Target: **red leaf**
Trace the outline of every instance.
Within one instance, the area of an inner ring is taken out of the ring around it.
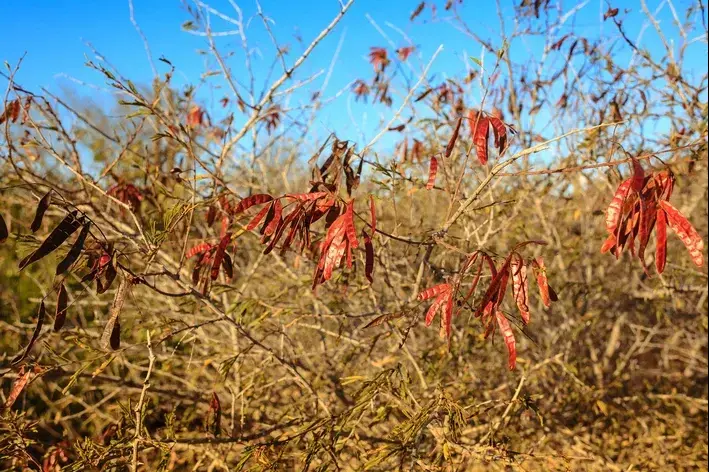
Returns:
[[[366,103],[366,98],[370,92],[370,88],[363,80],[359,79],[352,85],[352,90],[355,95],[355,101],[357,101],[361,98],[364,98]]]
[[[257,227],[260,222],[269,211],[271,207],[270,205],[263,208],[262,209],[249,223],[246,228],[247,231],[250,231]]]
[[[328,192],[310,192],[312,193],[290,194],[286,194],[285,197],[293,200],[302,201],[310,201],[319,199],[328,195]]]
[[[220,225],[220,237],[222,237],[227,233],[230,223],[230,218],[226,215],[222,217]]]
[[[100,256],[98,263],[98,266],[101,268],[105,267],[110,261],[111,259],[111,255],[107,253],[105,253]]]
[[[336,237],[332,239],[327,251],[325,253],[325,258],[322,266],[323,272],[323,279],[328,281],[331,277],[334,270],[341,262],[346,250],[347,245],[347,241],[343,230],[341,229],[336,235]]]
[[[185,255],[186,258],[190,258],[204,253],[209,250],[213,247],[210,243],[206,242],[202,242],[188,250]]]
[[[644,258],[644,253],[650,238],[651,233],[656,221],[657,209],[656,204],[656,200],[647,200],[643,197],[640,198],[640,210],[639,231],[638,235],[639,241],[638,251],[637,255],[645,267]]]
[[[496,117],[492,117],[490,120],[490,124],[492,125],[495,147],[497,148],[499,154],[502,155],[505,150],[507,146],[507,129],[504,123],[500,119]]]
[[[24,389],[28,383],[33,373],[33,369],[26,369],[24,365],[20,369],[17,377],[13,382],[11,388],[4,405],[3,409],[8,410],[11,408]]]
[[[663,273],[666,263],[667,235],[667,217],[664,210],[662,208],[658,208],[656,218],[656,253],[655,262],[657,271],[659,274]]]
[[[282,222],[279,226],[264,253],[265,254],[270,253],[282,236],[286,228],[290,225],[290,230],[283,243],[281,249],[281,254],[285,254],[285,253],[292,243],[297,231],[301,226],[302,219],[304,212],[302,205],[298,205],[295,210],[291,211]]]
[[[343,215],[346,234],[349,244],[351,248],[356,248],[359,246],[358,241],[356,235],[356,229],[354,225],[354,217],[353,219],[354,211],[353,209],[354,205],[354,200],[351,200],[346,206],[345,211]]]
[[[226,195],[222,194],[219,198],[219,200],[218,200],[223,211],[227,213],[232,213],[233,209],[231,203],[229,199],[227,199]]]
[[[616,238],[614,234],[610,234],[607,238],[602,246],[601,251],[602,255],[603,254],[614,248],[614,247],[616,243]]]
[[[551,301],[548,282],[546,272],[546,268],[543,260],[541,257],[537,257],[534,262],[535,266],[535,273],[538,286],[539,286],[540,294],[543,304],[548,308],[550,307]]]
[[[529,304],[528,283],[527,270],[526,266],[522,260],[513,260],[510,265],[510,269],[512,274],[513,286],[513,295],[523,321],[527,325],[530,321]]]
[[[282,212],[282,206],[279,200],[274,200],[271,204],[265,220],[261,230],[262,235],[265,237],[271,236],[275,232],[282,220],[281,218]]]
[[[387,52],[385,48],[377,47],[371,47],[369,56],[371,65],[373,65],[375,72],[379,72],[383,71],[390,62],[387,56]]]
[[[328,212],[333,209],[337,209],[338,205],[336,205],[336,201],[332,198],[328,198],[328,199],[316,201],[316,209],[323,214]]]
[[[353,211],[354,199],[347,204],[343,213],[336,218],[328,228],[326,236],[320,244],[320,258],[315,270],[313,284],[313,288],[332,277],[333,270],[341,264],[343,257],[347,256],[346,263],[348,267],[352,267],[352,249],[358,247],[358,242],[356,236],[356,232],[353,220],[354,210]]]
[[[472,136],[479,162],[484,166],[488,161],[489,119],[479,112],[477,113],[471,110],[468,118],[470,122],[471,128],[474,128]]]
[[[623,214],[623,205],[630,191],[630,187],[632,183],[632,179],[628,179],[619,185],[611,202],[606,211],[606,230],[610,233],[614,233],[618,225]]]
[[[0,124],[3,124],[7,120],[12,122],[16,122],[18,118],[21,106],[20,99],[16,99],[8,104],[7,107],[0,116]]]
[[[333,271],[340,263],[346,251],[348,241],[345,226],[346,215],[343,212],[329,227],[325,238],[320,245],[321,255],[317,266],[314,278],[313,287],[320,283],[330,279]]]
[[[645,180],[645,174],[641,164],[635,157],[631,157],[633,169],[632,183],[632,187],[635,191],[639,193],[643,191]]]
[[[203,124],[204,118],[204,111],[200,107],[195,105],[189,110],[187,117],[187,123],[189,127],[193,128]]]
[[[239,214],[253,206],[263,204],[273,200],[273,197],[267,194],[256,194],[243,199],[242,199],[236,207],[232,212],[232,215],[236,215]]]
[[[447,145],[445,153],[445,157],[450,157],[454,148],[454,147],[459,135],[459,131],[462,123],[462,117],[460,117],[457,123],[453,133]]]
[[[508,364],[510,370],[514,370],[516,366],[516,358],[517,358],[515,337],[509,322],[501,311],[496,311],[496,319],[508,351]]]
[[[495,328],[494,318],[493,314],[494,304],[490,301],[485,307],[483,311],[481,320],[485,326],[486,323],[486,329],[484,334],[484,338],[487,339],[494,332]]]
[[[263,118],[262,119],[266,124],[266,130],[269,135],[277,128],[279,123],[281,119],[281,107],[278,105],[274,105],[267,109]]]
[[[396,49],[396,52],[399,59],[399,60],[403,62],[406,61],[411,54],[415,49],[415,47],[413,46],[407,46]]]
[[[453,308],[453,293],[451,292],[447,299],[444,311],[441,314],[440,325],[441,323],[441,335],[444,335],[449,340],[451,333],[452,318]]]
[[[453,304],[453,290],[451,284],[440,284],[440,285],[430,288],[419,294],[418,299],[422,300],[436,296],[434,301],[429,308],[426,315],[425,322],[426,326],[430,326],[437,313],[441,311],[441,331],[446,337],[450,337],[451,329],[452,312]]]
[[[485,309],[487,309],[488,304],[492,303],[495,309],[499,305],[503,298],[509,276],[509,260],[504,263],[500,270],[500,271],[493,275],[493,277],[476,311],[475,316],[480,317]],[[492,262],[488,261],[488,262],[493,268]]]
[[[493,299],[497,308],[502,302],[504,298],[506,291],[510,275],[510,266],[506,263],[500,271],[500,281],[498,290],[496,295]]]
[[[228,245],[231,240],[231,233],[227,233],[227,234],[223,236],[214,254],[213,263],[211,271],[211,279],[215,281],[218,276],[219,270],[222,264],[225,252]]]
[[[437,296],[451,289],[450,285],[446,283],[440,284],[429,288],[423,291],[417,295],[417,300],[421,301],[429,299]]]
[[[704,243],[700,235],[682,213],[665,200],[659,202],[666,215],[670,227],[678,236],[687,248],[694,263],[700,268],[703,264],[703,255]]]
[[[448,292],[444,292],[436,298],[428,309],[426,313],[426,321],[425,319],[426,326],[430,326],[437,314],[440,309],[446,301],[448,297],[447,296]]]
[[[63,283],[59,287],[58,291],[54,325],[54,331],[59,331],[63,326],[65,322],[68,301],[67,292]]]
[[[658,199],[669,200],[671,196],[673,191],[675,178],[671,171],[665,170],[654,175],[654,179],[658,188]]]
[[[438,162],[436,157],[432,156],[431,158],[429,170],[429,176],[428,181],[426,185],[427,190],[433,189],[435,185],[435,181],[437,173],[438,166]]]
[[[605,22],[608,18],[613,18],[618,15],[620,9],[616,8],[612,8],[609,6],[608,10],[605,12],[603,17]]]

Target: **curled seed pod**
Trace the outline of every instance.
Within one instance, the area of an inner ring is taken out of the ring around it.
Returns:
[[[59,286],[57,298],[57,304],[55,316],[54,326],[53,328],[55,332],[60,330],[63,326],[65,322],[68,302],[68,298],[66,289],[63,283]]]
[[[31,350],[37,339],[42,329],[45,317],[45,308],[44,301],[42,300],[38,311],[37,324],[28,344],[22,354],[18,356],[11,361],[11,364],[14,365],[19,363],[26,358]]]
[[[9,235],[8,228],[4,219],[0,213],[0,244],[4,242],[8,237]]]
[[[113,350],[118,350],[120,347],[120,320],[116,320],[112,328],[109,342],[110,346]]]
[[[121,277],[121,279],[109,312],[109,318],[104,328],[100,341],[101,348],[107,350],[110,346],[113,350],[119,341],[120,327],[119,320],[119,316],[125,302],[130,282],[127,277]]]
[[[21,270],[32,263],[41,259],[62,245],[81,225],[81,220],[77,218],[78,210],[74,210],[63,219],[59,224],[47,237],[36,250],[20,261],[19,268]]]
[[[41,226],[44,215],[46,211],[49,207],[51,203],[51,190],[45,194],[39,202],[36,210],[35,215],[30,227],[33,233],[37,231]]]
[[[89,234],[91,223],[87,222],[83,225],[82,230],[70,250],[64,258],[58,265],[56,269],[56,274],[57,276],[62,274],[71,267],[78,258],[83,249],[86,238]]]

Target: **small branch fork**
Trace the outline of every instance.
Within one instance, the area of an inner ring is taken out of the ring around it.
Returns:
[[[353,4],[355,0],[349,0],[346,4],[342,5],[340,11],[330,23],[310,44],[303,53],[290,68],[286,70],[280,78],[274,82],[264,95],[260,102],[254,108],[253,112],[247,121],[239,131],[223,146],[222,151],[216,167],[220,169],[225,158],[234,145],[240,141],[252,127],[261,117],[260,112],[268,103],[273,98],[274,94],[292,75],[302,64],[312,52],[319,43],[333,30]]]

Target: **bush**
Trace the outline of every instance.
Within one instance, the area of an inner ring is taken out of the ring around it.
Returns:
[[[476,470],[490,467],[526,470],[697,470],[707,462],[707,274],[703,259],[707,228],[707,69],[688,60],[695,48],[706,48],[706,13],[701,3],[688,7],[685,21],[662,30],[645,3],[640,13],[609,8],[602,19],[615,40],[587,36],[569,24],[582,6],[563,12],[548,1],[498,7],[501,19],[514,12],[516,29],[487,40],[473,27],[475,8],[451,1],[437,6],[424,1],[404,21],[448,25],[482,48],[480,58],[467,57],[464,73],[444,79],[432,73],[442,48],[425,57],[417,44],[369,48],[372,76],[352,77],[347,104],[384,116],[369,140],[334,133],[317,139],[316,127],[343,91],[329,97],[299,68],[348,15],[351,0],[301,53],[291,53],[275,39],[264,12],[256,14],[277,49],[273,75],[262,91],[254,89],[253,68],[237,69],[206,14],[229,16],[197,1],[184,28],[207,42],[224,97],[210,107],[204,98],[207,79],[187,88],[174,84],[176,69],[167,57],[156,63],[153,84],[136,85],[99,58],[87,63],[120,97],[112,111],[91,103],[25,89],[10,68],[2,115],[0,239],[3,399],[0,459],[8,470]],[[626,32],[642,17],[666,47],[646,49]],[[244,16],[237,6],[231,22],[248,50]],[[524,55],[526,40],[544,38],[542,49]]]

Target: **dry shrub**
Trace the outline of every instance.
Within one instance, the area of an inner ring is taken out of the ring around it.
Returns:
[[[644,49],[626,35],[624,21],[632,14],[610,8],[603,19],[619,43],[586,38],[564,24],[578,13],[558,14],[550,2],[523,2],[514,8],[519,28],[490,41],[477,36],[460,1],[438,4],[438,15],[485,50],[460,77],[443,80],[427,73],[437,54],[414,66],[419,48],[362,45],[373,66],[371,78],[358,78],[351,92],[387,113],[375,137],[363,143],[345,135],[314,139],[318,114],[332,99],[318,90],[305,105],[289,106],[287,99],[311,82],[279,43],[274,64],[284,72],[260,93],[234,74],[211,29],[205,29],[205,5],[196,2],[187,31],[207,38],[226,94],[213,110],[198,101],[196,90],[173,87],[174,68],[168,59],[158,64],[154,84],[139,88],[103,62],[89,63],[122,97],[114,112],[23,88],[10,72],[2,117],[0,212],[8,235],[0,247],[3,397],[0,459],[8,470],[519,470],[706,470],[707,450],[707,271],[699,262],[707,232],[707,66],[698,74],[682,59],[706,33],[703,5],[689,6],[684,24],[653,33],[677,39],[681,53]],[[688,220],[669,220],[666,265],[655,263],[665,240],[645,218],[663,217],[667,199]],[[606,229],[606,209],[623,180],[630,179],[634,190],[615,207],[623,217]],[[547,41],[543,56],[511,57],[520,40],[537,34]],[[608,233],[620,237],[615,228],[629,228],[619,257],[599,251]],[[418,22],[434,13],[425,1],[403,20]],[[347,13],[350,1],[312,44],[315,49]],[[675,178],[672,196],[657,182],[668,171]],[[442,330],[424,324],[431,303]],[[637,56],[632,68],[620,64],[629,51]],[[660,122],[670,123],[667,132],[647,131]],[[643,257],[629,240],[648,245]],[[396,135],[393,151],[379,144]],[[638,14],[657,26],[648,8]],[[237,7],[233,23],[244,26]],[[407,81],[396,70],[414,73]]]

